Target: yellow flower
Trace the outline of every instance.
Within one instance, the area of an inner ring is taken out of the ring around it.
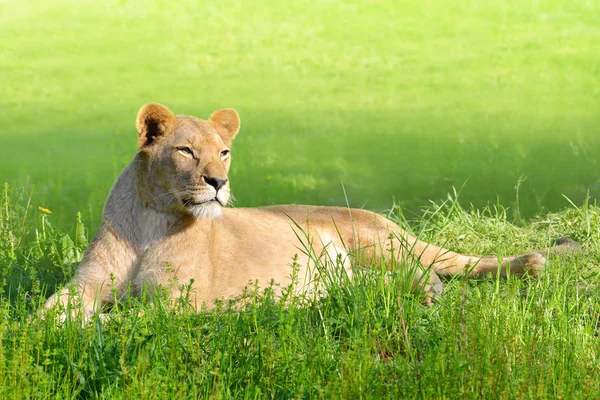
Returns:
[[[38,207],[39,211],[40,211],[45,214],[52,214],[52,212],[48,209],[40,206]]]

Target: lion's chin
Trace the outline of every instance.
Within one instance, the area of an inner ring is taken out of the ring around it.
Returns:
[[[187,207],[188,212],[196,219],[208,218],[210,219],[220,217],[222,214],[222,208],[221,204],[217,201],[209,201],[204,203],[196,205],[192,205]]]

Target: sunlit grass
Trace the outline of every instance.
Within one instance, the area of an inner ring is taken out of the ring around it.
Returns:
[[[589,189],[593,198],[599,194],[598,166],[600,90],[599,7],[595,2],[582,1],[393,2],[369,3],[312,1],[263,3],[230,1],[208,2],[66,1],[10,1],[0,17],[0,110],[0,180],[35,185],[39,204],[56,211],[59,226],[66,227],[79,210],[91,228],[98,224],[103,203],[114,179],[136,152],[134,119],[139,106],[150,101],[162,102],[178,113],[207,117],[217,108],[234,107],[240,112],[243,128],[233,148],[232,187],[240,207],[280,203],[344,204],[343,182],[351,205],[382,211],[394,199],[411,212],[465,184],[460,201],[483,208],[489,201],[509,205],[515,200],[514,187],[523,175],[521,211],[526,218],[546,209],[556,211],[568,205],[562,194],[580,203]]]

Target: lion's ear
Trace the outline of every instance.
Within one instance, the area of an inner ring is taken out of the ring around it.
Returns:
[[[233,109],[223,109],[216,111],[210,116],[209,121],[215,128],[221,137],[224,141],[230,143],[235,137],[239,131],[240,127],[240,118],[237,112]]]
[[[138,133],[138,142],[140,148],[152,144],[156,139],[169,133],[172,129],[175,123],[175,116],[168,108],[160,104],[154,103],[148,103],[141,107],[137,115],[136,122],[136,126]]]

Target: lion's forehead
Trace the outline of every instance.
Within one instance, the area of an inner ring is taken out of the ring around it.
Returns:
[[[175,140],[182,140],[190,143],[199,150],[213,147],[220,148],[223,146],[223,142],[216,130],[208,121],[202,120],[194,117],[182,116],[177,116],[178,125],[175,131]]]

